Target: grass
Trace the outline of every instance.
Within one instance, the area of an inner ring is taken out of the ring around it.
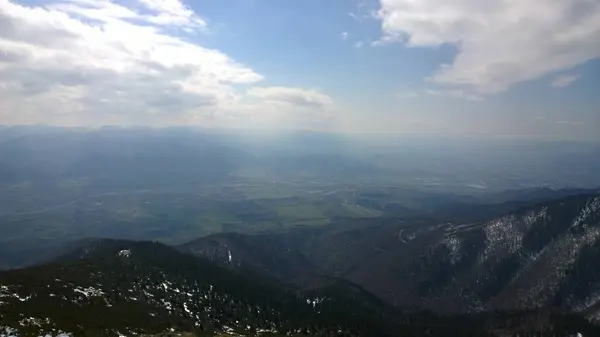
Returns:
[[[272,184],[274,185],[256,186],[249,186],[244,188],[244,194],[246,198],[251,199],[280,199],[292,197],[298,194],[296,192],[293,188],[286,186],[278,185]]]
[[[267,182],[242,184],[219,189],[215,194],[206,190],[200,194],[192,187],[180,191],[168,189],[151,193],[106,193],[101,189],[88,188],[89,181],[84,178],[60,180],[49,187],[26,182],[12,186],[12,190],[0,189],[0,223],[4,223],[0,231],[1,242],[16,241],[52,240],[59,242],[74,240],[84,237],[104,236],[134,238],[178,243],[202,236],[223,232],[245,232],[282,231],[299,226],[327,226],[331,219],[337,217],[371,217],[377,215],[374,211],[355,205],[352,197],[337,193],[329,195],[306,194],[307,190],[320,190],[323,186],[276,183]],[[86,195],[99,196],[80,200],[80,189],[86,190]]]
[[[57,187],[63,189],[80,189],[89,185],[90,183],[89,179],[87,178],[69,178],[71,179],[66,179],[62,180],[57,183]]]
[[[344,204],[344,207],[354,215],[358,217],[371,217],[381,215],[381,211],[372,210],[359,205],[353,204]]]
[[[314,205],[310,204],[296,204],[294,205],[283,205],[277,207],[277,215],[283,220],[287,219],[291,220],[298,219],[308,219],[323,218],[324,216],[323,212],[319,208]]]

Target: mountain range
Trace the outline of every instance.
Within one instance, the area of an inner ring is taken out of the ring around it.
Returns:
[[[156,242],[97,239],[79,241],[47,254],[47,258],[30,267],[0,272],[0,336],[104,336],[157,335],[161,333],[188,333],[196,335],[401,336],[517,336],[597,336],[600,331],[595,323],[600,317],[600,272],[596,263],[600,257],[600,194],[586,193],[518,205],[497,216],[495,211],[486,219],[438,221],[434,216],[420,220],[383,217],[349,221],[347,225],[304,228],[282,233],[244,234],[226,233],[208,236],[177,246],[169,246]]]
[[[140,242],[102,239],[90,241],[48,263],[29,268],[0,272],[0,336],[256,336],[511,336],[518,333],[523,336],[533,336],[542,332],[564,335],[597,334],[600,330],[581,316],[555,310],[499,312],[453,316],[438,316],[428,312],[404,313],[366,292],[360,287],[344,281],[332,282],[308,291],[286,286],[263,275],[227,269],[203,258],[198,258],[157,242]]]
[[[199,239],[178,248],[234,268],[251,266],[285,282],[311,288],[312,283],[319,284],[325,278],[344,279],[359,285],[393,305],[408,310],[429,309],[444,313],[454,313],[560,307],[597,316],[600,302],[600,278],[593,262],[600,259],[600,197],[597,193],[571,196],[527,206],[490,219],[473,222],[443,222],[419,223],[377,219],[380,223],[349,230],[329,230],[307,229],[276,235],[255,235],[219,234]]]

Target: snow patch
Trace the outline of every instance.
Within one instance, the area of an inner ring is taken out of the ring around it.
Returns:
[[[461,243],[459,239],[454,236],[447,236],[443,241],[442,243],[447,247],[450,253],[450,258],[451,262],[453,265],[457,263],[460,258],[460,251]]]
[[[322,298],[316,297],[318,298],[310,299],[310,298],[306,300],[306,303],[313,306],[313,308],[317,306],[315,305],[322,303],[324,300],[324,298]]]
[[[518,251],[521,247],[523,234],[517,229],[522,223],[527,221],[528,217],[517,219],[513,215],[505,217],[485,223],[484,230],[488,244],[487,244],[483,253],[480,258],[480,262],[484,262],[490,257],[499,254],[505,253],[512,254]]]
[[[12,296],[18,299],[19,301],[24,302],[29,300],[30,298],[31,300],[32,295],[29,295],[25,297],[20,297],[20,295],[16,293],[15,292]]]
[[[521,295],[524,302],[534,304],[537,306],[544,304],[557,288],[564,278],[566,270],[575,262],[582,248],[593,243],[600,238],[600,228],[588,228],[583,233],[573,234],[568,234],[548,245],[540,255],[544,254],[552,257],[552,268],[546,271],[546,276],[525,294]],[[593,295],[580,304],[582,307],[595,300]]]
[[[587,297],[576,306],[574,308],[575,311],[579,312],[584,311],[588,309],[599,302],[600,300],[600,291],[595,291]]]
[[[82,294],[86,296],[87,297],[98,297],[104,295],[104,293],[102,290],[91,287],[85,288],[78,287],[72,290],[75,292],[77,292]]]
[[[0,296],[2,296],[4,294],[8,293],[10,290],[8,286],[4,285],[0,285]]]
[[[0,337],[20,337],[20,336],[17,330],[13,328],[5,326],[0,326]],[[64,332],[60,330],[57,334],[53,334],[47,333],[42,336],[41,334],[40,337],[73,337],[73,334]]]
[[[10,327],[6,327],[0,326],[0,337],[18,337],[17,332],[17,330]]]
[[[547,213],[548,209],[547,207],[543,207],[540,211],[532,211],[527,213],[522,219],[523,224],[526,231],[530,229],[535,224],[539,221],[542,220],[548,220],[549,217]]]
[[[183,305],[184,311],[190,315],[192,315],[192,313],[189,309],[187,305],[188,304],[184,302]]]
[[[583,208],[580,213],[574,221],[572,225],[574,227],[576,227],[585,224],[585,221],[593,214],[597,214],[600,210],[600,197],[597,197],[587,203],[586,207]]]
[[[172,312],[172,306],[171,302],[168,301],[164,299],[162,299],[162,301],[164,308],[170,312],[171,310]]]
[[[123,257],[130,257],[131,255],[131,250],[122,250],[118,252],[118,256]]]

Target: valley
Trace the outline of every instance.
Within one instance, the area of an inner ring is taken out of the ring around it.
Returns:
[[[494,153],[476,147],[472,152],[440,152],[423,146],[423,154],[348,143],[335,149],[333,138],[319,138],[320,146],[287,145],[236,140],[207,132],[163,130],[16,130],[0,135],[0,336],[130,336],[172,334],[206,336],[385,336],[537,336],[542,333],[554,336],[594,336],[600,324],[600,279],[595,261],[600,258],[600,191],[591,170],[574,166],[568,175],[554,166],[531,174],[531,161],[509,162],[504,152]],[[593,146],[578,151],[596,166]],[[546,150],[543,160],[555,164],[555,156]],[[548,149],[549,144],[534,144],[528,151]],[[477,162],[468,158],[475,154],[482,156]],[[562,176],[564,182],[556,183],[553,176]],[[311,135],[299,136],[309,142]]]
[[[600,0],[0,0],[0,337],[600,337]]]

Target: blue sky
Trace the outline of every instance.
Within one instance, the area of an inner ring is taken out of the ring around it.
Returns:
[[[494,136],[600,140],[600,47],[596,40],[600,33],[600,2],[592,0],[532,0],[525,2],[462,0],[329,0],[278,1],[272,0],[187,1],[173,0],[79,0],[35,1],[0,0],[0,124],[109,125],[200,125],[220,127],[279,129],[309,129],[348,133],[435,134],[480,134]]]

